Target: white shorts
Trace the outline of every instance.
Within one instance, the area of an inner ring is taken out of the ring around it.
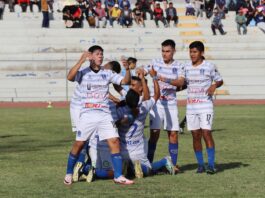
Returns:
[[[163,108],[156,105],[151,109],[150,114],[150,129],[161,129],[161,125],[163,124],[163,129],[169,131],[179,131],[179,123],[178,114],[178,110],[177,106],[173,106],[169,108]]]
[[[80,119],[78,125],[78,130],[76,134],[76,140],[79,141],[85,141],[89,139],[94,133],[98,132],[99,139],[100,141],[112,138],[119,137],[117,129],[112,118],[111,114],[99,110],[95,110],[93,111],[89,111],[81,114]]]
[[[95,149],[94,147],[90,147],[89,154],[91,158],[92,166],[97,169],[112,170],[113,170],[112,160],[111,159],[111,155],[109,150],[101,149]]]
[[[74,107],[70,105],[70,114],[72,129],[73,132],[77,132],[77,125],[79,122],[80,117],[80,113],[81,107]]]
[[[189,131],[201,129],[211,130],[212,128],[213,119],[214,113],[203,113],[201,114],[188,114],[186,115],[187,119],[187,127]]]

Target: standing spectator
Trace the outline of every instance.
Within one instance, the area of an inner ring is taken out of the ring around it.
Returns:
[[[5,4],[5,1],[4,0],[0,0],[0,20],[3,20],[3,16]]]
[[[119,7],[122,11],[125,7],[126,6],[130,9],[131,6],[129,0],[123,0],[119,2]]]
[[[41,8],[43,15],[42,27],[45,28],[49,28],[49,12],[47,0],[41,0]]]
[[[213,14],[213,12],[215,1],[214,0],[205,0],[205,8],[206,16],[209,20],[212,16]]]
[[[137,4],[136,2],[135,7],[132,12],[133,12],[133,17],[136,23],[136,24],[140,26],[142,24],[144,28],[145,26],[143,15],[144,14],[142,10],[141,10],[138,2]]]
[[[102,21],[103,23],[103,28],[106,28],[107,22],[105,9],[103,9],[101,4],[99,1],[96,6],[96,9],[95,10],[98,15],[96,18],[96,28],[99,28],[99,21]]]
[[[110,26],[113,27],[113,22],[116,21],[117,21],[119,25],[120,21],[121,11],[119,8],[118,4],[115,4],[113,8],[110,10],[109,15]]]
[[[96,18],[98,15],[98,14],[94,9],[93,7],[89,6],[86,11],[85,13],[86,17],[87,20],[89,25],[91,28],[95,28],[96,24]]]
[[[247,19],[243,12],[242,8],[240,11],[239,9],[239,12],[236,16],[235,22],[236,20],[237,26],[238,34],[241,35],[241,26],[243,29],[243,34],[245,35],[247,32],[247,27],[246,25]]]
[[[164,25],[164,27],[168,27],[166,20],[164,16],[164,14],[162,8],[161,9],[159,2],[158,4],[157,2],[156,7],[154,10],[155,23],[157,28],[159,27],[158,21],[161,21]]]
[[[204,0],[195,0],[194,3],[196,12],[196,16],[199,17],[199,15],[202,19],[203,15],[204,4]]]
[[[130,26],[132,26],[132,12],[126,4],[124,8],[121,12],[121,23],[122,27],[126,26],[128,28]]]
[[[104,3],[105,7],[105,11],[107,15],[107,19],[109,19],[109,14],[110,10],[114,7],[115,3],[115,0],[105,0]]]
[[[19,0],[17,1],[20,6],[21,6],[22,12],[27,12],[27,8],[29,4],[29,0]]]
[[[237,5],[239,3],[237,2],[238,0],[225,0],[225,8],[227,11],[230,10],[231,2],[233,2],[233,4],[235,8]],[[239,1],[241,1],[239,0]]]
[[[55,0],[47,0],[48,5],[51,12],[52,14],[54,11],[53,7],[54,1]]]
[[[29,7],[30,5],[30,11],[33,12],[33,6],[34,4],[37,5],[39,13],[40,11],[41,13],[41,4],[40,0],[30,0]]]
[[[177,11],[175,7],[173,7],[173,3],[171,2],[170,1],[169,6],[166,10],[166,18],[169,26],[170,24],[171,19],[173,22],[174,20],[174,25],[176,26],[178,22],[178,20]]]
[[[15,0],[8,0],[9,8],[10,12],[14,12],[15,10],[14,11]]]
[[[216,35],[216,31],[214,30],[218,29],[219,30],[221,35],[225,35],[227,33],[225,32],[224,32],[222,23],[221,22],[223,16],[222,13],[218,12],[218,9],[214,9],[213,14],[214,14],[212,22],[211,27],[213,34],[214,35]]]
[[[150,15],[150,19],[153,20],[153,12],[150,5],[152,5],[147,1],[149,0],[141,0],[138,2],[139,4],[140,9],[143,11],[143,16],[144,20],[148,19],[146,17],[146,13],[149,13]]]

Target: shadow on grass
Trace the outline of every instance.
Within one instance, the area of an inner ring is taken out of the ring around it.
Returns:
[[[6,138],[17,137],[29,136],[28,135],[22,134],[11,134],[13,135],[9,134],[11,135],[1,135],[0,138],[4,138],[2,139]]]
[[[239,168],[242,168],[250,166],[249,164],[245,164],[241,162],[230,162],[228,163],[220,163],[216,164],[217,173],[218,172],[223,172],[227,170]],[[181,166],[181,171],[186,172],[184,171],[194,170],[196,171],[198,167],[198,164],[186,164],[188,165]]]

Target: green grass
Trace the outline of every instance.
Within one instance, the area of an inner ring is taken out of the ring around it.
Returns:
[[[117,197],[214,197],[265,197],[265,143],[265,106],[228,106],[216,107],[214,125],[214,136],[216,144],[216,159],[219,172],[215,175],[195,174],[196,168],[196,163],[193,152],[191,135],[187,132],[180,136],[179,163],[184,173],[175,176],[165,175],[159,175],[147,178],[136,180],[136,184],[131,186],[124,186],[116,185],[110,180],[98,180],[93,183],[80,182],[68,187],[63,185],[67,156],[72,144],[74,137],[70,127],[70,122],[68,109],[1,109],[0,124],[0,197]],[[156,155],[156,160],[167,155],[167,140],[166,133],[162,133]],[[182,116],[185,108],[180,108]]]

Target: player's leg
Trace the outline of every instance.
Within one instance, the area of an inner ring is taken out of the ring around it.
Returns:
[[[165,108],[164,111],[165,116],[164,121],[165,119],[164,125],[164,129],[168,131],[168,138],[169,142],[168,146],[168,150],[171,157],[172,162],[175,167],[176,171],[176,173],[180,171],[179,170],[177,166],[178,154],[178,136],[179,126],[178,115],[178,111],[177,106],[175,106],[169,109]]]
[[[150,123],[150,137],[148,143],[148,152],[147,156],[149,161],[152,163],[154,158],[154,153],[155,155],[156,148],[160,133],[161,121],[160,116],[161,116],[158,111],[158,110],[155,105],[152,110],[151,110],[149,115]]]
[[[199,116],[195,114],[191,114],[193,115],[186,115],[187,119],[187,126],[188,130],[192,132],[193,142],[193,147],[196,159],[197,159],[198,166],[197,173],[201,173],[205,172],[204,162],[203,158],[202,147],[201,138],[202,140],[202,132],[200,128]]]
[[[155,173],[157,173],[161,168],[165,167],[167,170],[171,175],[175,175],[175,167],[172,162],[171,159],[172,158],[168,156],[158,161],[154,162],[151,164],[152,168],[152,172]]]
[[[97,127],[98,129],[99,136],[99,140],[107,140],[108,145],[110,150],[111,156],[114,172],[114,181],[115,183],[124,184],[133,184],[134,182],[125,178],[122,174],[122,157],[120,151],[120,142],[118,138],[119,136],[117,130],[117,129],[113,123],[113,122],[112,118],[110,114],[102,113],[101,118],[101,122],[99,122]]]
[[[206,146],[207,154],[208,158],[208,162],[207,173],[212,174],[216,173],[215,166],[215,145],[211,130],[212,126],[213,118],[213,113],[208,113],[206,114],[200,114],[200,126],[201,124],[203,138],[205,142]]]

